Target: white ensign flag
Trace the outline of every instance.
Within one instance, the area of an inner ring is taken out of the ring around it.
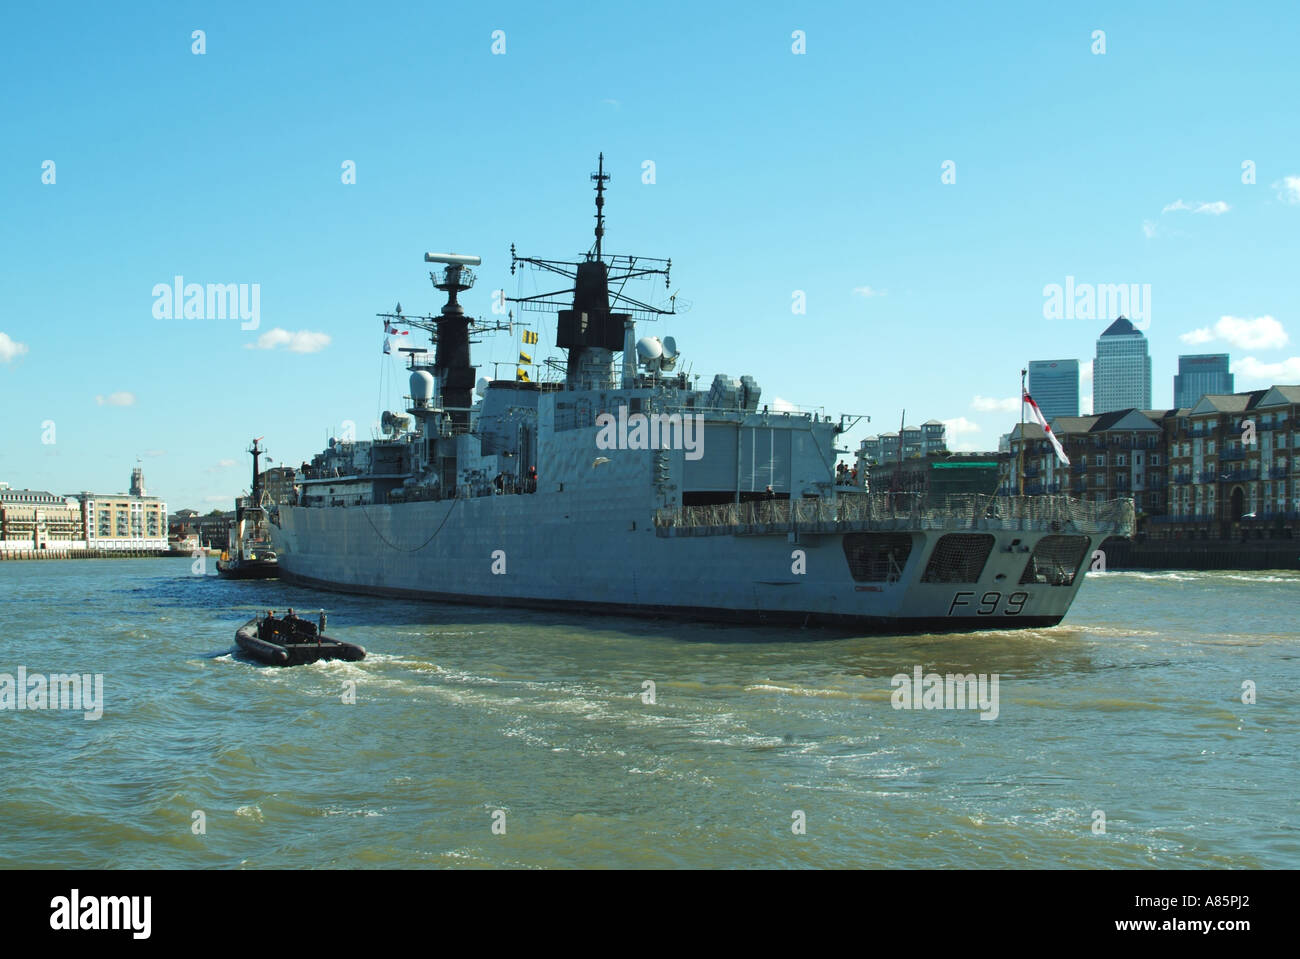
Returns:
[[[1070,462],[1064,451],[1062,446],[1052,430],[1037,404],[1026,390],[1023,395],[1023,402],[1028,405],[1035,419],[1039,424],[1052,444],[1056,454],[1064,465],[1069,466]]]

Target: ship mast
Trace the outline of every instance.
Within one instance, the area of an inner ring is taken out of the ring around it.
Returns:
[[[609,175],[603,172],[603,151],[598,156],[598,172],[591,175],[591,179],[596,182],[596,196],[595,259],[599,262],[602,258],[602,244],[604,232],[604,219],[603,215],[604,197],[604,183],[610,179]]]
[[[251,506],[257,509],[261,504],[262,492],[260,476],[259,461],[260,456],[267,451],[259,447],[259,441],[265,437],[259,437],[252,440],[252,445],[248,451],[252,456],[253,461],[252,472],[251,497]]]
[[[671,297],[667,310],[635,298],[623,292],[629,280],[655,275],[663,275],[666,289],[670,283],[671,261],[630,255],[606,256],[603,249],[605,189],[611,175],[604,172],[602,152],[598,158],[598,170],[589,177],[595,184],[595,245],[580,260],[572,261],[519,256],[513,243],[511,247],[511,274],[522,264],[570,279],[573,285],[529,296],[506,298],[523,309],[557,313],[556,346],[568,351],[565,387],[571,390],[608,389],[614,385],[613,354],[619,352],[630,358],[635,347],[635,318],[650,320],[677,312]]]

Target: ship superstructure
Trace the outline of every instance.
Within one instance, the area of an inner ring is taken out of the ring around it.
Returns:
[[[552,381],[532,382],[521,367],[514,380],[476,378],[470,341],[508,326],[467,317],[458,297],[472,286],[479,257],[429,253],[424,260],[442,266],[430,279],[448,299],[437,316],[381,315],[386,323],[428,331],[434,350],[409,349],[410,392],[404,413],[384,413],[381,437],[361,442],[334,441],[299,472],[296,502],[280,506],[272,531],[282,577],[299,583],[367,593],[477,603],[677,615],[722,620],[844,624],[863,629],[959,629],[1056,624],[1069,608],[1091,555],[1105,536],[1126,533],[1132,522],[1132,501],[1089,503],[1065,497],[961,497],[938,503],[836,482],[836,437],[852,425],[848,418],[769,409],[754,378],[718,373],[704,388],[682,368],[682,353],[673,337],[636,337],[636,322],[674,312],[674,298],[659,306],[628,294],[630,281],[670,277],[671,261],[604,253],[604,156],[596,173],[595,243],[575,262],[520,256],[511,247],[511,270],[535,269],[565,280],[558,289],[512,300],[524,311],[555,311],[555,345],[567,352]]]

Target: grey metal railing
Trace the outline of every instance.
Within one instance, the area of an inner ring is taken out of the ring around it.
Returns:
[[[920,506],[916,496],[882,493],[830,499],[777,500],[657,509],[654,519],[655,527],[705,533],[767,533],[798,530],[830,532],[865,529],[916,530],[1028,529],[1130,535],[1134,525],[1134,505],[1131,499],[1090,502],[1063,495],[1031,496],[1005,496],[966,494],[948,496],[943,506]]]

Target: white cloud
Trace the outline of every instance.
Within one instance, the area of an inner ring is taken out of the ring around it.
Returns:
[[[887,295],[886,292],[867,285],[854,287],[852,292],[856,295],[866,298],[878,297]]]
[[[976,395],[973,399],[971,405],[973,409],[979,412],[1017,412],[1020,405],[1020,399],[1016,397],[998,399]]]
[[[1162,214],[1173,212],[1186,211],[1196,214],[1221,215],[1227,212],[1231,209],[1230,205],[1223,201],[1213,201],[1209,202],[1199,201],[1193,204],[1185,202],[1181,198],[1167,205],[1161,210]]]
[[[1209,328],[1200,328],[1180,335],[1180,340],[1191,345],[1200,345],[1214,340],[1214,335]]]
[[[1300,176],[1287,176],[1271,185],[1278,191],[1278,197],[1286,203],[1295,205],[1300,203]]]
[[[797,412],[798,409],[796,405],[782,398],[774,396],[771,402],[771,409],[777,412]]]
[[[0,362],[7,363],[15,358],[28,352],[28,348],[25,344],[13,340],[5,332],[0,332]]]
[[[1155,223],[1149,220],[1143,220],[1142,229],[1145,236],[1147,239],[1154,238],[1157,234],[1157,228]]]
[[[1091,415],[1093,406],[1093,376],[1094,360],[1090,359],[1080,362],[1080,378],[1079,411],[1081,416]]]
[[[943,421],[948,435],[958,435],[966,433],[980,432],[982,427],[964,417],[957,417]]]
[[[1268,384],[1300,384],[1300,357],[1293,357],[1274,363],[1267,363],[1252,357],[1245,357],[1233,363],[1231,369],[1233,373],[1247,380]]]
[[[331,338],[328,334],[304,330],[292,332],[279,328],[274,328],[259,336],[255,348],[265,350],[275,349],[284,345],[289,351],[299,353],[312,353],[320,351],[330,344]],[[247,344],[246,348],[254,348],[254,344]]]
[[[1268,315],[1249,319],[1223,315],[1212,328],[1199,328],[1179,336],[1181,341],[1195,345],[1204,344],[1215,340],[1222,340],[1240,349],[1248,350],[1281,348],[1288,343],[1289,337],[1280,323],[1274,318]]]
[[[233,497],[226,495],[212,495],[204,497],[204,503],[217,504],[227,503],[233,501]]]
[[[136,398],[133,393],[126,391],[119,391],[111,394],[106,397],[102,395],[96,395],[96,401],[97,405],[124,406],[131,406],[135,404]]]

